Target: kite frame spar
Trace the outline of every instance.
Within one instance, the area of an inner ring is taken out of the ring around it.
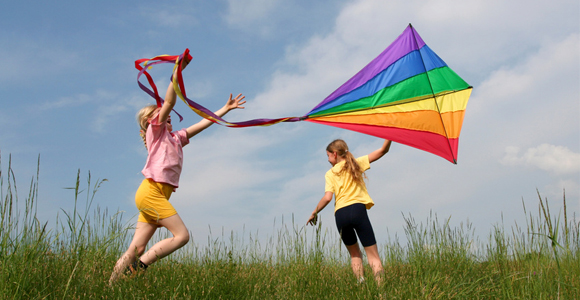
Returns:
[[[240,122],[228,122],[217,116],[207,109],[187,97],[183,82],[181,61],[183,57],[192,58],[187,48],[182,55],[176,56],[161,55],[150,59],[142,59],[135,61],[135,66],[139,71],[137,79],[140,87],[157,101],[159,106],[162,102],[152,78],[146,70],[159,63],[174,63],[174,71],[176,75],[172,77],[176,93],[194,112],[211,121],[229,127],[267,126],[283,122],[307,121],[351,130],[391,140],[438,155],[456,164],[458,143],[465,110],[472,88],[445,64],[424,42],[410,23],[403,33],[376,58],[304,116],[273,119],[257,119]],[[143,85],[138,79],[145,74],[152,90]]]

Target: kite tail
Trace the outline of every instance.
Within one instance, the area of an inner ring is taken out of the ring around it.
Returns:
[[[152,77],[147,71],[155,65],[163,63],[174,63],[173,73],[177,76],[172,76],[171,80],[176,94],[196,113],[202,117],[218,124],[229,127],[237,127],[268,126],[283,122],[295,122],[303,120],[308,117],[289,117],[274,119],[256,119],[239,122],[229,122],[216,115],[205,107],[193,101],[187,97],[182,74],[183,66],[182,62],[184,57],[191,61],[192,57],[187,48],[183,54],[176,56],[162,55],[147,59],[140,59],[135,61],[135,66],[139,73],[137,77],[137,81],[140,88],[156,100],[158,108],[162,105],[163,100],[160,96],[157,88]],[[140,76],[145,75],[151,89],[140,82]],[[181,122],[183,120],[182,116],[174,110],[179,117]]]

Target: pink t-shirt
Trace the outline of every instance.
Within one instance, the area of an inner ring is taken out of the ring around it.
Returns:
[[[169,133],[165,123],[158,123],[158,115],[151,120],[146,133],[146,141],[148,152],[147,160],[144,168],[142,172],[145,177],[156,182],[170,184],[176,188],[178,187],[180,175],[182,170],[183,156],[182,147],[189,143],[185,129]]]

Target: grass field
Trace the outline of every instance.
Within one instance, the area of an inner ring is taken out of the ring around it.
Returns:
[[[474,234],[470,224],[455,228],[433,216],[424,222],[417,222],[410,216],[405,217],[406,244],[400,244],[397,240],[379,244],[385,270],[384,282],[379,286],[370,278],[371,270],[366,268],[367,281],[359,285],[352,273],[348,256],[335,233],[325,232],[320,226],[306,231],[292,222],[277,224],[267,242],[261,242],[251,233],[222,233],[217,237],[209,236],[206,243],[191,242],[175,253],[153,265],[145,272],[123,278],[110,287],[108,280],[116,260],[125,249],[132,234],[131,227],[123,222],[122,215],[93,205],[96,194],[103,181],[92,182],[89,174],[84,182],[78,173],[73,209],[58,216],[56,226],[49,226],[36,218],[38,176],[32,179],[25,198],[19,199],[10,163],[4,173],[0,167],[1,200],[0,205],[0,298],[5,299],[580,299],[580,225],[575,216],[568,216],[566,210],[557,214],[550,213],[547,201],[538,196],[538,207],[531,212],[522,206],[528,220],[524,226],[514,225],[509,230],[496,226],[482,242]],[[164,238],[161,233],[155,239]]]

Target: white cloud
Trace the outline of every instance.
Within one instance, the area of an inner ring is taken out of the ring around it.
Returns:
[[[555,41],[546,43],[539,49],[520,59],[520,63],[512,66],[501,66],[480,84],[475,86],[473,95],[467,108],[465,125],[469,128],[470,124],[486,124],[473,129],[484,139],[491,138],[490,132],[493,132],[493,139],[488,142],[497,155],[502,156],[505,148],[509,145],[532,145],[546,142],[554,144],[566,140],[567,147],[577,147],[580,122],[578,118],[580,87],[577,83],[580,79],[580,56],[577,50],[580,48],[580,36],[576,33]]]
[[[249,33],[263,37],[269,37],[276,33],[277,25],[285,15],[280,4],[283,2],[276,0],[228,0],[228,8],[226,12],[223,16],[224,21],[232,28]]]
[[[279,172],[268,167],[266,161],[253,159],[264,149],[279,141],[281,137],[271,136],[241,129],[233,129],[221,128],[215,125],[216,134],[208,134],[204,132],[192,138],[189,145],[184,148],[184,164],[181,182],[191,182],[191,186],[185,184],[179,188],[179,194],[194,199],[208,199],[215,196],[216,191],[237,191],[236,193],[245,192],[253,187],[280,177]],[[197,153],[205,154],[198,157]]]
[[[57,109],[65,107],[79,106],[92,101],[92,96],[85,94],[80,94],[73,96],[63,97],[54,101],[47,101],[37,107],[40,110],[48,110]]]
[[[280,4],[280,0],[228,0],[228,9],[224,18],[227,23],[233,26],[245,26],[266,19],[268,19],[273,10]]]
[[[161,27],[176,29],[182,29],[195,24],[198,24],[198,20],[194,16],[193,12],[195,6],[190,3],[180,3],[176,4],[172,3],[165,3],[161,6],[157,6],[153,7],[149,6],[143,6],[139,8],[139,13],[143,22],[151,22]]]
[[[319,32],[328,32],[331,27],[336,16],[341,10],[344,4],[353,1],[347,0],[320,0],[316,1],[276,0],[228,0],[227,10],[222,15],[223,21],[234,31],[243,33],[247,40],[249,36],[253,42],[256,38],[268,40],[267,42],[282,41],[286,44],[303,40]]]
[[[546,144],[543,144],[534,148],[530,148],[521,154],[518,147],[511,146],[506,148],[506,153],[501,162],[506,165],[517,166],[523,166],[536,168],[556,174],[568,174],[580,172],[580,153],[576,153],[565,147]]]
[[[110,123],[112,119],[124,112],[128,110],[128,106],[124,104],[117,103],[113,104],[110,104],[106,106],[101,106],[99,107],[92,123],[91,129],[96,132],[103,133],[106,129]]]
[[[142,95],[134,93],[128,96],[122,96],[117,93],[106,90],[98,90],[93,94],[80,94],[72,96],[63,97],[54,101],[47,101],[37,107],[31,109],[43,111],[50,110],[54,111],[78,106],[87,107],[88,115],[87,121],[90,123],[89,126],[92,131],[102,133],[108,128],[111,121],[128,111],[135,112],[143,106],[149,104]]]
[[[100,133],[104,132],[115,127],[110,123],[126,113],[126,112],[130,112],[129,116],[135,116],[138,110],[147,105],[152,104],[149,100],[143,97],[143,94],[134,92],[129,95],[122,95],[112,92],[102,90],[98,90],[95,96],[95,100],[98,106],[92,120],[93,125],[91,129]]]
[[[520,104],[527,103],[536,96],[552,98],[556,101],[569,101],[569,97],[574,95],[560,94],[563,86],[571,86],[576,84],[579,74],[577,74],[580,55],[577,51],[580,47],[580,36],[577,32],[560,40],[552,41],[543,44],[536,53],[524,58],[525,60],[519,65],[501,68],[491,74],[490,78],[481,84],[480,88],[486,92],[485,96],[490,103],[502,105],[502,103],[514,103]],[[579,89],[571,88],[571,92]],[[509,102],[503,99],[510,99]],[[537,100],[545,100],[541,98]]]

